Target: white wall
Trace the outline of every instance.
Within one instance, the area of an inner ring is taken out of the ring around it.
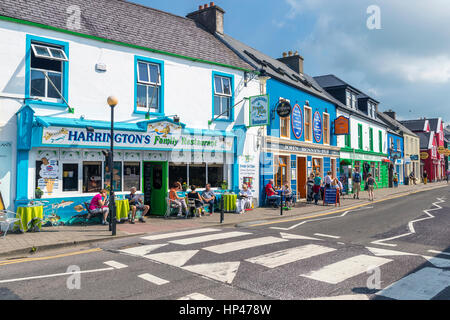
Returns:
[[[374,123],[368,121],[364,118],[349,114],[338,109],[337,112],[337,117],[341,116],[350,117],[351,148],[358,149],[359,142],[358,139],[358,124],[362,124],[363,132],[363,150],[370,151],[369,128],[373,128],[373,152],[379,152],[379,131],[383,132],[382,133],[382,152],[387,154],[387,132],[385,128]],[[337,136],[337,145],[342,148],[346,147],[345,146],[345,136]]]
[[[77,118],[84,116],[88,120],[97,120],[110,121],[110,111],[105,99],[110,95],[115,95],[120,102],[115,110],[115,121],[134,122],[144,120],[144,115],[134,115],[134,59],[135,55],[164,60],[164,111],[166,115],[177,114],[186,127],[208,129],[208,121],[212,116],[212,72],[217,71],[233,75],[235,80],[235,103],[248,96],[258,95],[260,90],[259,83],[255,78],[244,87],[244,71],[203,63],[193,62],[188,60],[74,36],[49,30],[4,21],[0,22],[0,141],[13,141],[13,181],[15,180],[16,134],[16,119],[15,114],[22,105],[25,92],[25,59],[27,34],[68,42],[69,46],[69,88],[68,101],[70,106],[75,109],[75,114],[70,114],[63,108],[31,105],[38,115]],[[246,113],[248,113],[248,102],[242,102],[234,110],[236,122],[217,122],[212,125],[211,129],[231,130],[234,125],[245,123]],[[95,70],[96,63],[105,63],[108,71],[100,73]],[[256,134],[257,128],[251,128],[247,134]],[[15,190],[15,183],[13,182],[10,189]]]

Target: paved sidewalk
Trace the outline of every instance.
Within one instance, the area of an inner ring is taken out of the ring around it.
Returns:
[[[167,219],[152,217],[147,219],[146,223],[137,222],[133,225],[126,223],[117,225],[117,235],[113,238],[107,226],[96,225],[92,226],[68,226],[43,228],[41,232],[18,234],[10,233],[4,239],[0,238],[0,256],[23,255],[31,253],[33,248],[39,250],[55,248],[111,239],[155,232],[166,232],[174,230],[216,226],[232,226],[239,224],[257,221],[262,222],[283,218],[299,217],[335,211],[337,209],[345,209],[370,203],[367,196],[367,192],[362,191],[360,195],[360,200],[356,200],[351,196],[345,196],[341,201],[341,207],[332,205],[327,206],[308,204],[304,202],[297,203],[296,208],[284,212],[281,218],[279,209],[267,208],[257,208],[244,214],[225,213],[224,223],[220,225],[220,214],[215,212],[212,216],[190,219]],[[446,186],[446,181],[424,185],[402,186],[395,188],[375,190],[375,201],[395,196],[434,189]]]

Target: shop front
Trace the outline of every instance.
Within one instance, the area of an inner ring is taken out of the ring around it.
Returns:
[[[37,201],[44,205],[44,210],[60,222],[67,224],[72,216],[86,212],[84,203],[88,201],[103,188],[114,190],[118,199],[123,199],[133,186],[143,197],[144,203],[150,205],[150,213],[156,215],[164,215],[166,211],[166,199],[169,187],[173,182],[178,181],[185,185],[195,185],[202,189],[209,182],[214,189],[220,187],[224,180],[229,180],[234,151],[234,134],[225,131],[193,130],[186,128],[184,124],[176,123],[171,119],[151,120],[134,123],[115,123],[114,140],[114,161],[111,185],[111,174],[108,166],[107,155],[110,145],[109,122],[47,117],[33,117],[30,133],[30,144],[18,151],[18,165],[16,207],[26,205]],[[27,162],[27,168],[21,171],[20,167],[26,165],[22,162]]]
[[[352,150],[352,152],[342,151],[340,153],[340,169],[341,181],[343,181],[345,191],[349,193],[353,193],[352,186],[352,173],[356,170],[362,175],[361,187],[364,188],[365,180],[370,172],[378,184],[378,188],[384,188],[388,187],[389,167],[389,161],[387,158],[387,154],[382,154],[371,152]]]
[[[298,200],[307,198],[307,182],[308,176],[312,173],[318,173],[323,178],[329,170],[333,176],[339,178],[339,173],[337,165],[339,162],[339,148],[332,146],[318,145],[286,141],[280,141],[268,136],[268,140],[262,153],[261,163],[265,165],[261,167],[261,180],[263,183],[261,186],[261,192],[264,193],[264,186],[273,178],[275,188],[279,189],[288,184],[296,194]],[[266,198],[262,195],[261,199]]]

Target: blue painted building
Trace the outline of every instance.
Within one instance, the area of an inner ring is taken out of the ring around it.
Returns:
[[[314,79],[303,73],[303,58],[297,53],[283,54],[282,58],[274,59],[224,34],[218,37],[249,64],[259,71],[261,79],[265,77],[265,90],[270,98],[270,123],[265,130],[260,153],[260,205],[265,200],[264,187],[272,178],[276,187],[280,188],[288,183],[299,199],[306,198],[307,194],[307,177],[313,172],[319,172],[323,178],[329,170],[338,178],[339,152],[333,126],[336,115],[335,100],[324,92]],[[285,117],[280,117],[276,111],[279,104],[291,105],[291,112]]]

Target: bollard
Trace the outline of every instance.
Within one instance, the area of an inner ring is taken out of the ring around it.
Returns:
[[[220,203],[220,223],[223,223],[224,219],[224,196],[222,195]]]
[[[282,217],[283,213],[283,207],[284,197],[282,194],[280,201],[280,214]]]

